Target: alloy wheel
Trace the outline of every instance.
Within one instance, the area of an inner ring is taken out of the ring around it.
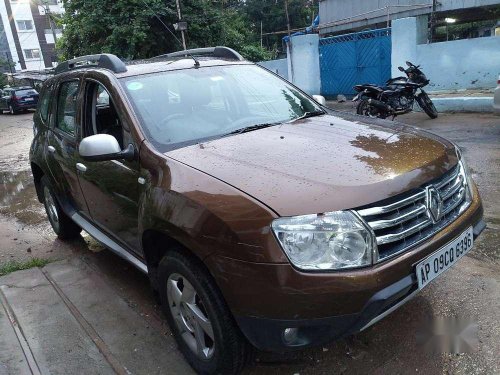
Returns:
[[[54,228],[55,231],[58,232],[60,227],[59,218],[56,205],[48,187],[46,185],[44,188],[44,200],[47,213],[48,216],[51,223]]]
[[[200,297],[191,283],[182,275],[174,273],[167,279],[167,296],[170,311],[179,330],[182,338],[191,350],[199,359],[206,360],[210,359],[214,355],[215,347],[215,342],[212,324],[209,319]]]

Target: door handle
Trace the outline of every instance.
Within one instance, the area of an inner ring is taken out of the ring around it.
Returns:
[[[55,147],[49,145],[48,147],[48,151],[51,153],[54,153],[56,151]]]
[[[80,163],[77,163],[76,166],[77,170],[83,173],[86,172],[87,168],[84,164]]]

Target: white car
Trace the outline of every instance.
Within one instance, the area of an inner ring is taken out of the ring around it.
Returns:
[[[499,75],[497,83],[497,87],[494,92],[494,96],[493,105],[494,110],[500,112],[500,75]]]

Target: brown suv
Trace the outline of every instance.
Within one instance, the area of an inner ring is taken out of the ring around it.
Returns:
[[[316,345],[365,329],[403,304],[471,249],[474,238],[485,228],[480,197],[458,148],[446,140],[413,127],[332,111],[280,77],[243,59],[234,50],[218,47],[171,54],[145,61],[135,61],[126,65],[113,55],[84,56],[58,65],[55,76],[44,84],[35,118],[34,138],[29,156],[39,199],[44,203],[53,228],[60,238],[76,237],[82,229],[149,275],[180,348],[194,369],[203,373],[235,373],[248,361],[252,345],[261,349],[280,351]]]

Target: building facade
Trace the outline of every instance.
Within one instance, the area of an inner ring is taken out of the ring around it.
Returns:
[[[53,67],[56,60],[55,51],[55,39],[62,35],[62,31],[55,26],[54,18],[62,14],[64,10],[62,1],[54,0],[0,0],[0,59],[12,63],[13,67],[7,66],[0,68],[4,72],[37,71]]]
[[[386,27],[390,26],[392,20],[408,17],[431,15],[435,26],[445,26],[445,20],[456,20],[456,24],[461,23],[473,24],[471,28],[477,30],[478,36],[490,36],[496,32],[497,21],[500,17],[500,0],[364,0],[320,0],[319,5],[320,22],[319,31],[321,35],[335,35]],[[442,30],[444,36],[447,30]]]

